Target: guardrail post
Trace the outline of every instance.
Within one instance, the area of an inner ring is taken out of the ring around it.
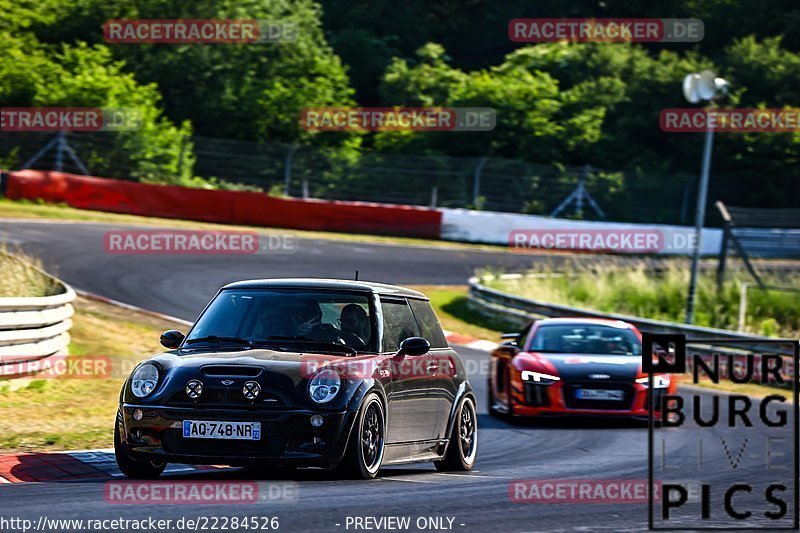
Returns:
[[[473,205],[475,209],[478,209],[479,204],[480,192],[481,176],[482,170],[488,158],[483,156],[479,161],[474,171],[473,180]]]
[[[740,286],[740,298],[738,318],[738,327],[737,331],[744,332],[746,319],[747,297],[748,283],[742,282]]]
[[[723,287],[726,268],[726,261],[728,252],[729,240],[730,236],[729,235],[730,230],[727,224],[723,224],[722,239],[720,253],[718,257],[717,278],[717,288],[718,292],[721,292]]]
[[[290,196],[290,192],[291,176],[293,157],[295,153],[299,147],[299,145],[292,145],[287,154],[284,170],[284,193],[286,197]]]

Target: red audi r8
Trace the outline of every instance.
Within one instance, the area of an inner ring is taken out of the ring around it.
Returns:
[[[574,318],[556,318],[532,322],[519,333],[503,335],[509,340],[491,353],[488,389],[488,408],[491,415],[536,416],[585,415],[620,416],[642,419],[648,419],[649,377],[642,371],[642,350],[641,333],[632,324],[613,320]],[[661,419],[659,413],[663,394],[676,394],[677,386],[669,374],[658,374],[653,376],[655,415],[656,419]]]

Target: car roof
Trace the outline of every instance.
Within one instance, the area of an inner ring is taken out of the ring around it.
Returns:
[[[403,287],[374,282],[332,279],[310,278],[272,278],[270,279],[263,279],[243,280],[227,284],[221,289],[300,289],[337,290],[348,291],[365,292],[384,295],[408,297],[427,300],[428,298],[422,293]]]
[[[560,317],[558,318],[549,318],[539,320],[535,323],[539,326],[550,325],[561,325],[574,324],[578,325],[582,324],[599,325],[604,325],[624,329],[629,329],[634,330],[635,326],[627,322],[619,320],[583,317]]]

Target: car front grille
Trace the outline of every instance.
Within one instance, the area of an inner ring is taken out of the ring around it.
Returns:
[[[195,399],[190,399],[184,390],[178,391],[172,394],[166,401],[166,405],[180,407],[197,406],[227,408],[256,407],[271,409],[280,408],[284,408],[286,404],[281,397],[274,393],[262,390],[258,397],[254,400],[249,400],[245,398],[241,389],[205,389],[199,398]]]
[[[550,406],[549,385],[544,385],[528,382],[526,382],[524,386],[525,404],[536,407],[545,407]]]
[[[634,389],[631,383],[607,382],[600,383],[588,381],[586,382],[573,382],[565,384],[564,389],[565,406],[570,409],[595,410],[618,410],[623,411],[630,410],[634,397]],[[622,400],[593,400],[577,398],[576,393],[578,389],[620,390],[625,394]]]

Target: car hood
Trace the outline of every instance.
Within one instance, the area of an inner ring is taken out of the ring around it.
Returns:
[[[312,353],[297,351],[274,350],[258,348],[254,349],[216,351],[200,350],[176,350],[156,355],[151,359],[161,364],[166,369],[179,369],[184,370],[195,369],[199,371],[208,367],[229,367],[234,374],[237,369],[244,371],[248,368],[257,368],[270,373],[280,373],[292,378],[295,382],[311,376],[321,369],[331,367],[348,370],[348,376],[369,377],[376,366],[377,354],[367,354],[352,356],[339,353]]]
[[[536,353],[538,357],[548,361],[555,369],[560,377],[565,380],[589,380],[632,381],[639,375],[641,367],[641,357],[633,356],[594,354],[558,354]]]
[[[222,394],[226,396],[241,390],[247,381],[255,381],[261,386],[263,402],[273,398],[280,399],[280,405],[291,406],[308,405],[307,392],[307,382],[320,370],[326,368],[344,368],[350,372],[339,371],[345,377],[342,395],[327,406],[331,408],[343,407],[352,393],[367,378],[377,371],[376,355],[347,356],[340,354],[323,354],[263,349],[244,349],[219,351],[199,350],[174,350],[158,354],[147,360],[161,367],[161,381],[155,392],[145,400],[133,400],[138,403],[171,404],[176,395],[180,397],[190,380],[202,381],[204,398]],[[130,388],[126,384],[125,393]]]

